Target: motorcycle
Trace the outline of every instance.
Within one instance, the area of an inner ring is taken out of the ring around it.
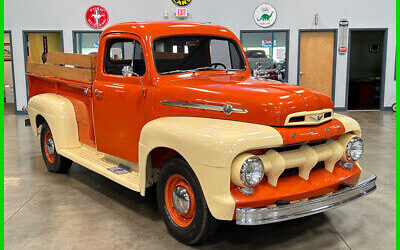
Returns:
[[[285,77],[285,70],[283,66],[283,64],[277,64],[274,68],[270,69],[262,69],[260,64],[258,63],[257,63],[255,68],[253,71],[253,75],[259,78],[269,79],[279,81],[283,81],[283,80]]]

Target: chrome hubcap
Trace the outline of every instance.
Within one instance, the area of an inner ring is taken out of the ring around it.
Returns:
[[[55,153],[55,147],[54,142],[52,138],[48,138],[47,140],[46,147],[48,153],[52,155]]]
[[[190,198],[188,192],[185,188],[181,186],[177,186],[173,191],[172,198],[174,208],[181,214],[185,214],[189,211],[190,205]]]

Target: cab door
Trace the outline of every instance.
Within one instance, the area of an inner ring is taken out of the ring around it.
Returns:
[[[145,122],[146,111],[146,99],[143,93],[142,85],[148,85],[149,75],[146,65],[144,44],[140,38],[132,34],[110,34],[104,37],[99,49],[100,51],[104,51],[104,57],[98,64],[97,78],[92,87],[93,109],[93,120],[95,133],[96,145],[98,151],[138,163],[138,145],[141,129]],[[122,75],[122,68],[125,66],[132,66],[134,71],[139,77],[136,76],[126,77]]]

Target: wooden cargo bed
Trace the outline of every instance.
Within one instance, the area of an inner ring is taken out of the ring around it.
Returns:
[[[57,52],[49,52],[47,55],[47,60],[46,64],[42,64],[30,62],[27,62],[26,67],[29,74],[44,76],[49,76],[62,79],[66,79],[71,80],[88,83],[92,83],[95,79],[95,72],[96,68],[97,56],[95,55],[88,55],[76,54]]]

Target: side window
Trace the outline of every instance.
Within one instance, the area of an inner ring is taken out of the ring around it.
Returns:
[[[231,69],[231,62],[229,57],[230,55],[229,46],[229,42],[226,40],[210,40],[210,47],[211,63],[221,63],[227,67],[229,69]]]
[[[225,65],[228,69],[244,69],[244,63],[241,57],[237,47],[231,42],[227,40],[213,39],[214,40],[210,40],[210,51],[211,63],[221,63]]]
[[[232,69],[244,69],[245,67],[243,60],[241,59],[241,55],[239,51],[239,48],[232,43],[230,41],[229,46],[230,55],[231,59]]]
[[[142,48],[139,42],[131,39],[113,39],[108,41],[106,48],[105,59],[104,72],[107,74],[118,75],[122,75],[122,68],[125,66],[132,66],[134,72],[140,76],[145,75],[146,69],[143,52]]]

